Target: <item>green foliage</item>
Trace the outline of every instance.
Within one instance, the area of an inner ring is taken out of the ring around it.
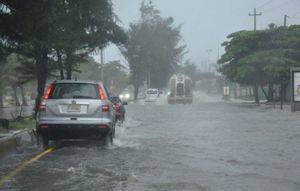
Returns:
[[[99,48],[103,48],[110,42],[117,44],[123,44],[126,40],[126,34],[115,21],[115,17],[111,0],[86,0],[82,1],[74,0],[0,0],[0,62],[5,59],[1,44],[9,44],[10,48],[10,53],[15,52],[31,60],[22,62],[15,67],[10,65],[9,68],[20,68],[19,72],[23,73],[24,80],[30,78],[34,75],[37,80],[38,88],[38,95],[36,101],[36,105],[38,105],[42,96],[48,76],[54,71],[59,70],[63,78],[65,71],[69,80],[72,76],[72,71],[76,70],[86,55]]]
[[[102,77],[101,76],[101,70],[102,68],[103,70],[104,77],[103,75],[104,83],[106,84],[113,94],[119,94],[124,88],[128,86],[129,82],[128,81],[128,76],[126,72],[126,68],[122,65],[121,65],[119,61],[113,61],[106,64],[101,68],[101,64],[96,62],[93,58],[88,58],[86,62],[80,64],[79,71],[74,75],[76,76],[81,80],[90,80],[101,81]]]
[[[113,94],[117,95],[121,93],[129,84],[129,81],[128,76],[126,72],[127,68],[126,68],[122,65],[121,65],[119,61],[113,61],[104,65],[103,71],[104,75],[104,81],[107,85]]]
[[[32,74],[32,70],[27,70],[32,68],[34,64],[34,61],[23,56],[15,53],[13,53],[8,56],[4,65],[2,69],[5,71],[2,77],[4,78],[6,83],[13,84],[23,84],[33,79],[34,79],[34,75]]]
[[[300,61],[299,57],[300,51],[300,25],[291,26],[287,28],[283,27],[277,27],[274,25],[270,25],[270,28],[262,31],[252,32],[254,31],[242,31],[234,33],[227,37],[231,40],[223,43],[226,52],[218,62],[222,65],[220,71],[230,80],[241,84],[252,85],[278,84],[281,82],[287,83],[289,79],[289,73],[290,67],[300,66]]]
[[[36,121],[34,119],[30,118],[26,118],[24,119],[19,121],[15,121],[10,123],[10,128],[14,130],[30,129],[34,129],[36,125]]]
[[[183,65],[179,65],[176,70],[177,72],[182,73],[190,77],[193,82],[197,82],[195,81],[199,80],[199,75],[201,72],[194,63],[189,60],[185,61]]]
[[[135,87],[141,86],[150,74],[151,80],[151,86],[153,87],[160,88],[165,86],[171,74],[175,72],[176,66],[180,63],[185,50],[185,46],[181,44],[181,26],[174,26],[174,22],[173,18],[162,18],[159,12],[151,3],[147,5],[144,1],[141,6],[141,19],[137,22],[131,24],[128,33],[128,41],[125,46],[121,51],[128,61],[131,73],[131,81]]]

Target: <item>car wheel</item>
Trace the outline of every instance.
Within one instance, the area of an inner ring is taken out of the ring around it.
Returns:
[[[42,135],[39,135],[38,138],[38,144],[40,145],[41,142],[43,149],[45,149],[49,148],[49,139],[46,137]]]
[[[108,146],[113,143],[113,138],[112,133],[109,134],[104,137],[104,145],[107,146]]]
[[[112,139],[116,136],[115,135],[115,124],[114,127],[113,127],[111,135]],[[114,140],[112,140],[112,141],[113,141]]]

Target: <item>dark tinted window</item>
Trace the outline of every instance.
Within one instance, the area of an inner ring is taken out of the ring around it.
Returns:
[[[111,97],[110,101],[115,104],[117,103],[121,103],[121,101],[119,97]]]
[[[105,92],[108,98],[110,97],[110,94],[106,86],[104,85],[103,85]]]
[[[97,85],[93,84],[81,83],[61,83],[55,85],[53,92],[50,97],[50,99],[97,99],[99,98],[97,90]]]
[[[156,90],[149,90],[148,89],[147,94],[153,94],[151,95],[155,94],[158,94],[158,91]]]
[[[184,94],[184,84],[182,83],[178,83],[177,86],[177,96],[183,96]]]

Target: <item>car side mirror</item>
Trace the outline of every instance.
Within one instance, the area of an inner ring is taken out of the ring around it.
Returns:
[[[126,101],[122,102],[122,105],[128,105],[128,102],[124,102]]]

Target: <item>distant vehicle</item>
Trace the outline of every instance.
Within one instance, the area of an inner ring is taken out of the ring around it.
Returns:
[[[170,79],[169,84],[168,103],[171,104],[180,103],[187,104],[191,104],[193,101],[193,94],[192,81],[188,76],[181,74],[174,74]]]
[[[118,97],[111,97],[110,99],[113,104],[114,110],[115,108],[116,115],[116,119],[119,121],[123,122],[125,120],[125,116],[126,110],[124,106],[128,104],[127,102],[122,102],[120,98]]]
[[[146,91],[145,98],[145,102],[155,102],[159,99],[160,95],[160,91],[157,89],[149,89]]]
[[[132,98],[132,96],[129,90],[127,89],[125,89],[119,96],[119,97],[122,101],[126,101],[127,102],[131,100]]]
[[[37,119],[37,133],[42,139],[43,146],[48,147],[49,140],[72,139],[98,139],[102,138],[106,141],[112,142],[115,134],[115,113],[112,102],[109,99],[109,94],[106,88],[102,83],[79,81],[71,81],[67,80],[65,81],[57,81],[53,83],[47,88],[40,104]]]

